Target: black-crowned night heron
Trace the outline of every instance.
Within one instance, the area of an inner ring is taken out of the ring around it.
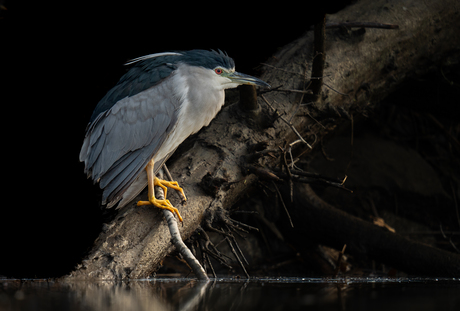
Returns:
[[[148,201],[138,201],[138,205],[154,205],[177,214],[178,218],[182,221],[180,213],[166,198],[166,186],[183,192],[176,182],[170,182],[158,179],[156,174],[163,164],[186,138],[209,124],[224,104],[225,90],[244,84],[270,87],[266,83],[256,78],[236,72],[233,59],[220,51],[191,50],[183,52],[168,52],[148,55],[137,58],[126,64],[135,64],[102,99],[96,107],[89,122],[80,155],[80,161],[84,161],[86,174],[103,188],[102,202],[109,208],[119,202],[118,207],[125,206],[148,185]],[[161,186],[164,190],[165,200],[159,200],[154,197],[154,186]]]

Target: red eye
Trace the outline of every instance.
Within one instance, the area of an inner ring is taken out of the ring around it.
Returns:
[[[216,68],[215,71],[216,74],[221,75],[223,71],[221,68]]]

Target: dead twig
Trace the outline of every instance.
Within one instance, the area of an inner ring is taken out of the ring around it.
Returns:
[[[328,156],[328,155],[324,149],[323,141],[322,137],[320,141],[321,143],[321,151],[326,160],[331,162],[334,161],[335,161],[335,159]]]
[[[440,129],[453,144],[457,150],[458,151],[460,152],[460,143],[458,139],[448,131],[442,123],[435,117],[432,114],[428,113],[427,112],[427,117],[432,120],[435,125]]]
[[[279,190],[275,183],[272,181],[273,184],[279,197],[284,209],[285,209],[287,215],[291,225],[291,227],[294,227],[291,217],[289,213]]]
[[[456,251],[456,252],[460,254],[460,251],[456,246],[452,240],[452,238],[448,238],[444,231],[443,232],[442,224],[440,224],[440,230],[444,239],[448,240],[451,245]]]
[[[310,90],[303,90],[287,89],[277,89],[273,91],[286,92],[296,93],[305,94],[312,94],[312,91]]]
[[[261,63],[262,65],[278,70],[286,72],[292,74],[299,75],[303,75],[303,73],[299,73],[287,70],[274,66],[271,65],[266,63]]]
[[[334,273],[334,277],[338,277],[337,276],[340,270],[341,266],[342,259],[347,245],[345,244],[343,247],[342,251],[338,253],[340,254],[339,255],[337,261],[336,268]]]
[[[283,89],[282,86],[284,85],[280,85],[280,86],[270,88],[262,93],[277,92],[284,92],[293,93],[308,94],[312,94],[312,91],[307,89],[309,87],[305,87],[303,90],[291,89]]]
[[[167,177],[169,181],[173,181],[172,175],[171,174],[165,163],[164,163],[162,168]],[[179,195],[181,197],[182,203],[186,202],[186,199],[182,192],[181,192],[177,190],[176,191]]]
[[[353,191],[345,187],[344,184],[347,178],[347,175],[342,179],[332,178],[315,173],[306,172],[298,169],[292,169],[291,167],[290,171],[293,182],[297,182],[311,184],[320,184],[337,188],[344,190],[348,192],[353,193]],[[282,182],[287,179],[289,179],[289,175],[285,173],[279,168],[276,167],[271,169],[253,166],[253,165],[248,164],[244,167],[250,172],[253,173],[263,180],[268,180],[274,182]],[[212,228],[220,233],[223,233],[216,229]]]
[[[354,192],[343,185],[347,178],[347,176],[342,180],[335,178],[331,178],[317,174],[313,173],[304,172],[299,170],[291,169],[290,171],[292,175],[292,181],[297,182],[311,184],[321,184],[341,189],[351,193]],[[282,180],[288,178],[288,175],[277,168],[273,168],[272,174],[275,174],[278,178]]]
[[[326,127],[322,124],[315,118],[311,115],[309,111],[306,111],[307,116],[309,117],[324,129],[326,129]]]
[[[293,188],[292,175],[290,171],[289,166],[287,162],[286,154],[286,150],[281,147],[279,147],[282,153],[283,166],[284,166],[287,172],[289,177],[288,179],[289,183],[290,193],[291,202],[293,202]],[[291,159],[292,161],[292,158]]]
[[[228,258],[226,259],[231,259],[230,257],[220,252],[217,248],[211,241],[208,235],[204,229],[200,226],[197,230],[198,231],[203,242],[200,246],[201,251],[208,254],[215,259],[228,268],[233,268],[229,265],[228,265],[226,260],[224,257]]]
[[[315,184],[328,186],[344,190],[350,193],[354,193],[353,192],[352,190],[345,187],[342,182],[339,183],[327,181],[326,180],[311,178],[305,177],[301,177],[297,175],[293,174],[292,178],[293,182],[311,184]],[[281,172],[276,174],[280,177],[283,178],[287,177],[287,174]]]
[[[259,178],[263,180],[267,180],[282,181],[277,175],[270,171],[261,167],[259,167],[247,164],[245,167],[249,173],[252,173],[258,176]]]
[[[334,89],[334,88],[327,84],[323,81],[323,85],[327,87],[333,91],[341,95],[347,96],[351,96],[348,94],[346,94],[338,91]]]
[[[247,278],[249,279],[250,277],[244,265],[235,249],[233,244],[235,244],[238,250],[238,251],[243,258],[247,265],[248,263],[242,252],[237,243],[235,238],[231,233],[231,232],[230,228],[227,227],[228,232],[226,232],[226,236],[225,239],[227,242],[231,250],[238,262],[240,266],[243,270]]]
[[[400,25],[393,24],[389,24],[370,22],[342,22],[340,23],[327,23],[325,27],[328,29],[344,27],[349,28],[370,28],[389,29],[398,29]]]
[[[306,144],[310,149],[312,149],[311,145],[303,139],[303,138],[293,125],[282,116],[278,111],[278,110],[273,107],[262,94],[261,97],[264,101],[278,116],[281,120],[286,123],[299,138],[302,142]]]
[[[295,175],[307,177],[324,180],[324,181],[328,181],[332,183],[342,184],[343,182],[344,181],[338,178],[333,178],[319,174],[315,173],[307,172],[299,170],[291,169],[291,172],[294,176],[295,178]],[[279,173],[279,170],[275,168],[272,170]]]
[[[303,78],[303,84],[302,89],[305,91],[311,84],[312,83],[310,79],[309,83],[307,87],[307,81],[306,83],[307,78],[307,74],[308,64],[309,63],[305,62],[305,66]],[[297,106],[292,114],[292,115],[289,120],[289,123],[291,123],[295,115],[296,117],[297,112],[301,105],[303,101],[305,94],[306,93],[301,93],[301,96],[297,104]]]
[[[207,253],[203,253],[203,257],[208,266],[211,268],[211,272],[212,272],[214,278],[217,278],[217,276],[214,269],[209,257]]]

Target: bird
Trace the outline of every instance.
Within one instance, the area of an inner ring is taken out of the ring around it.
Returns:
[[[165,162],[185,139],[210,123],[224,105],[225,90],[245,84],[270,88],[267,83],[257,78],[235,71],[235,61],[221,50],[197,50],[155,53],[136,58],[126,63],[130,68],[97,104],[90,118],[78,159],[85,164],[84,173],[102,188],[102,204],[109,208],[116,206],[117,209],[127,205],[147,186],[148,190],[148,201],[137,201],[137,206],[150,205],[169,210],[182,222],[181,214],[166,197],[168,187],[181,192],[185,196],[183,189],[174,181],[161,180],[155,176]],[[154,185],[164,189],[164,200],[155,199]]]

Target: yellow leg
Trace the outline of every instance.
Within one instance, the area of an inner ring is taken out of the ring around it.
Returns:
[[[168,182],[170,181],[161,180],[156,177],[154,173],[154,163],[153,158],[146,167],[147,176],[148,180],[148,195],[149,201],[141,201],[137,202],[137,206],[148,205],[153,205],[159,208],[166,209],[172,212],[173,214],[176,213],[181,223],[183,220],[177,208],[172,205],[169,200],[166,199],[167,191],[167,187],[169,187],[179,191],[185,196],[183,189],[179,187],[177,181]],[[165,200],[160,200],[156,199],[154,193],[154,186],[158,186],[162,188],[164,192]]]

